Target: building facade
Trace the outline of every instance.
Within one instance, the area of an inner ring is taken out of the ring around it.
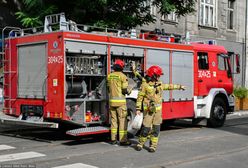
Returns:
[[[247,45],[247,0],[197,0],[195,7],[195,12],[184,17],[177,17],[175,13],[170,14],[165,16],[161,16],[156,8],[152,5],[150,13],[154,15],[156,22],[148,25],[144,25],[137,28],[147,31],[152,31],[156,29],[167,34],[175,36],[178,40],[201,41],[205,41],[212,40],[219,45],[223,45],[228,51],[231,58],[232,64],[235,65],[235,54],[240,54],[241,74],[234,74],[235,85],[242,85],[248,87],[248,64],[248,59],[245,58],[248,52]],[[0,29],[7,25],[16,26],[21,26],[19,22],[16,20],[15,11],[20,8],[20,4],[18,0],[10,1],[0,0]],[[232,65],[233,69],[233,72],[235,72],[236,67]],[[148,0],[150,5],[152,0]]]
[[[228,51],[229,55],[231,58],[231,63],[235,66],[232,66],[234,74],[235,85],[239,86],[242,85],[248,85],[248,79],[246,76],[246,63],[247,31],[247,7],[247,0],[198,0],[195,6],[195,12],[184,17],[177,17],[174,12],[169,15],[165,16],[161,16],[157,11],[156,7],[151,7],[151,12],[156,18],[156,22],[152,24],[142,26],[140,29],[147,30],[151,30],[158,29],[169,34],[174,34],[174,36],[178,36],[185,40],[196,41],[206,41],[211,40],[219,45],[223,45]],[[236,69],[235,65],[235,54],[240,54],[240,60],[241,70],[240,74],[235,74]]]

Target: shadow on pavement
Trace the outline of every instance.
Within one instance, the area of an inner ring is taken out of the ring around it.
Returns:
[[[110,134],[108,133],[94,135],[90,135],[78,137],[71,136],[66,134],[66,130],[73,129],[75,128],[62,125],[61,129],[41,128],[37,128],[25,126],[16,126],[0,125],[0,135],[14,137],[22,139],[27,139],[36,141],[40,141],[44,142],[51,143],[55,141],[61,141],[62,144],[71,146],[74,145],[90,143],[101,142],[109,142],[110,140]],[[176,130],[188,128],[198,127],[199,126],[194,126],[189,122],[181,121],[178,121],[174,122],[167,122],[162,124],[161,127],[161,131]],[[137,133],[136,137],[131,137],[131,142],[133,138],[134,143],[135,142],[138,135]]]
[[[185,120],[181,119],[183,120],[178,120],[166,122],[166,121],[161,124],[161,131],[175,130],[179,130],[189,128],[201,128],[206,126],[200,125],[192,124],[192,121],[190,120]]]
[[[110,138],[110,134],[108,133],[78,137],[70,136],[65,133],[68,128],[62,127],[62,129],[35,128],[27,127],[23,127],[13,128],[13,126],[4,126],[0,125],[0,135],[20,138],[22,139],[26,139],[50,143],[55,142],[60,142],[65,145],[73,146],[74,145],[91,143],[102,142],[109,142]],[[228,119],[225,124],[224,127],[218,128],[215,129],[243,135],[248,135],[248,117],[244,117],[242,118]],[[161,131],[186,130],[184,129],[191,128],[201,128],[206,126],[198,125],[193,125],[190,121],[180,120],[179,120],[174,122],[164,123],[161,126]],[[136,135],[136,137],[132,137],[131,140],[134,144],[137,140],[137,136],[139,136],[140,135]]]
[[[237,134],[244,135],[248,135],[248,117],[241,117],[243,118],[238,118],[228,119],[223,127],[217,129],[221,130]]]

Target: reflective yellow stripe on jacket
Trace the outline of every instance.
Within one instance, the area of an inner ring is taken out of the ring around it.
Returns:
[[[125,95],[122,94],[122,89],[126,89],[128,85],[127,79],[126,75],[121,72],[113,72],[108,75],[108,79],[109,95],[109,101],[111,106],[120,106],[126,103],[126,100]]]
[[[114,97],[113,96],[110,100],[110,102],[114,102],[112,103],[116,102],[119,103],[117,102],[122,103],[126,103],[126,98]]]

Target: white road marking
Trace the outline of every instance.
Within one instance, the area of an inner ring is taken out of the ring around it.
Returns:
[[[76,163],[74,164],[66,165],[54,167],[52,168],[99,168],[94,166],[93,166],[81,163]]]
[[[0,150],[6,150],[10,149],[14,149],[16,148],[11,146],[5,145],[0,145]]]
[[[45,155],[40,153],[34,152],[24,152],[22,153],[16,153],[12,154],[0,155],[0,162],[12,161],[15,160],[28,159],[33,158],[47,156]]]

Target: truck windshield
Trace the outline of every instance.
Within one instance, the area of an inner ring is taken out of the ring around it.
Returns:
[[[227,71],[228,75],[228,77],[231,77],[231,70],[229,56],[225,54],[221,53],[222,54],[218,54],[218,69],[220,70]]]

